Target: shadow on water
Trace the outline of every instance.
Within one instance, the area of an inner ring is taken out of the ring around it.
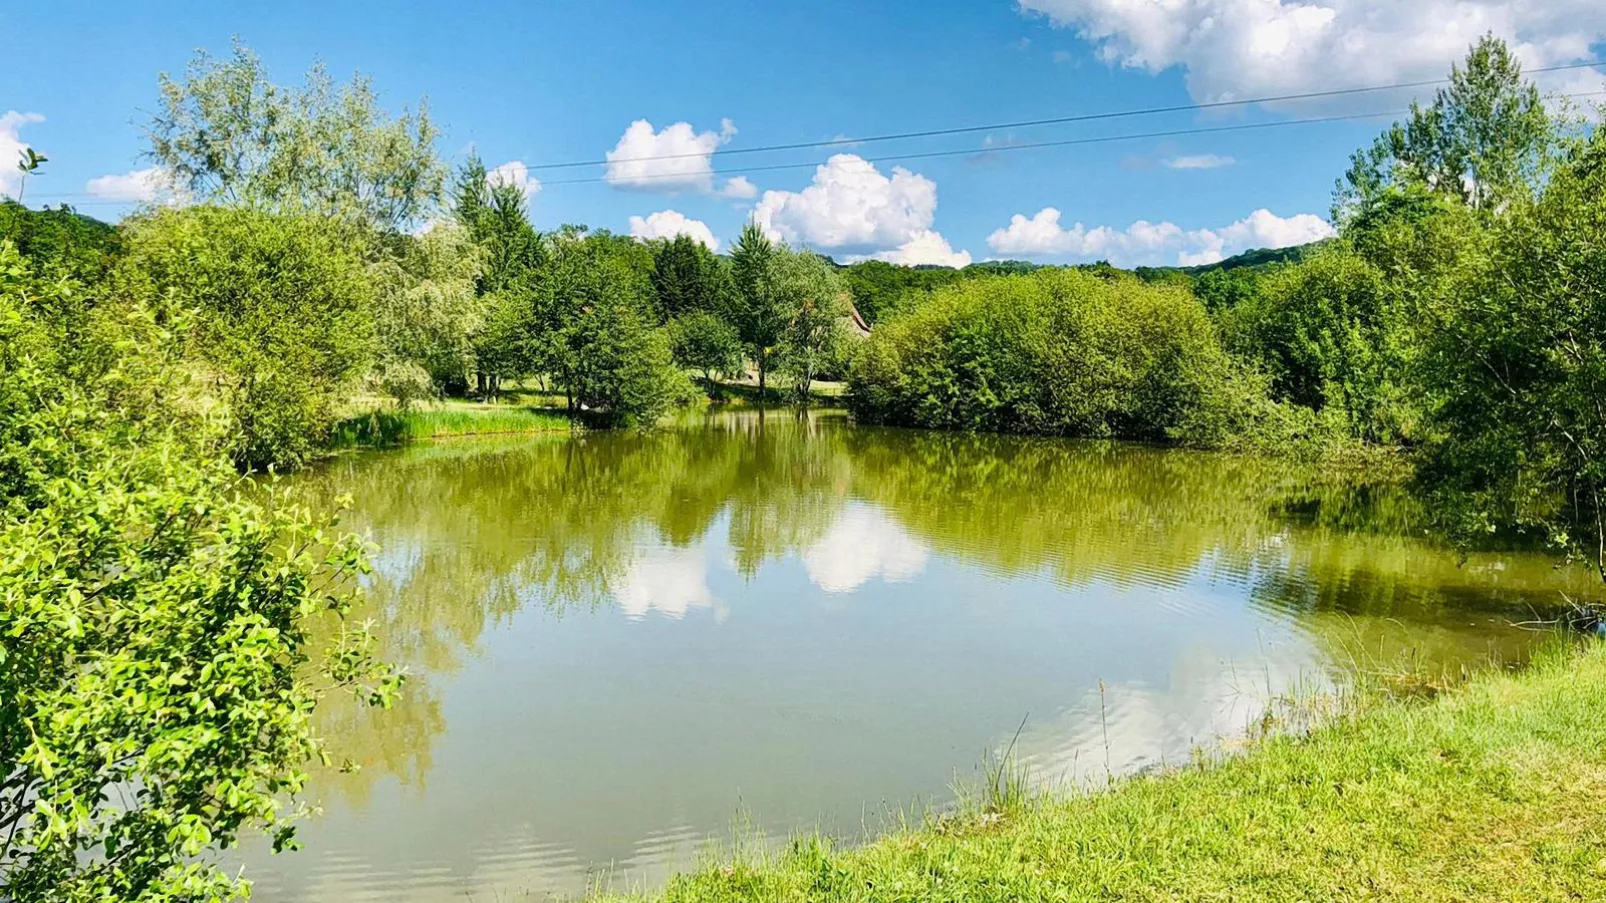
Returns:
[[[1361,475],[1322,473],[1288,462],[1104,443],[854,428],[841,415],[745,411],[691,419],[665,430],[454,441],[344,457],[296,479],[314,497],[355,496],[347,526],[378,541],[368,605],[386,654],[414,674],[398,709],[376,714],[336,700],[318,716],[335,756],[361,765],[357,773],[318,772],[313,786],[327,814],[302,830],[308,849],[291,857],[248,856],[262,899],[435,899],[583,890],[594,869],[616,866],[627,880],[650,881],[685,863],[741,809],[769,837],[814,825],[855,836],[871,811],[945,798],[955,774],[1000,748],[1030,712],[1016,750],[1034,773],[1055,780],[1133,771],[1186,757],[1194,746],[1244,731],[1289,681],[1340,681],[1357,660],[1406,654],[1446,668],[1491,655],[1520,662],[1534,638],[1507,625],[1593,582],[1532,553],[1458,555],[1423,538],[1422,513],[1398,486]]]

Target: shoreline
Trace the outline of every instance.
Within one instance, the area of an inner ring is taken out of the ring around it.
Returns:
[[[1149,899],[1154,900],[1255,899],[1535,900],[1591,898],[1606,882],[1606,704],[1606,643],[1548,648],[1522,670],[1489,669],[1431,698],[1386,698],[1375,689],[1309,732],[1272,734],[1238,755],[1212,756],[1169,772],[1115,780],[1106,790],[1029,795],[1008,767],[998,769],[994,787],[957,814],[935,817],[854,847],[817,836],[796,838],[781,852],[710,862],[645,895],[600,895],[608,901]]]

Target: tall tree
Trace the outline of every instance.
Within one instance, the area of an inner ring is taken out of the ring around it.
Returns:
[[[750,222],[744,228],[732,251],[731,266],[733,289],[729,303],[730,317],[758,370],[760,399],[764,398],[767,390],[767,377],[774,353],[787,323],[784,301],[776,285],[777,248],[756,223]]]
[[[460,391],[466,384],[466,375],[475,369],[474,340],[483,333],[484,318],[483,297],[475,290],[482,256],[466,230],[451,220],[437,222],[422,235],[392,235],[390,253],[372,267],[377,291],[376,320],[379,358],[374,381],[401,406],[420,398],[439,396],[444,391]]]
[[[181,79],[160,76],[161,107],[147,124],[151,155],[170,175],[176,186],[198,200],[239,204],[280,212],[306,212],[338,217],[383,231],[404,231],[430,214],[440,199],[446,172],[433,147],[437,133],[422,102],[417,112],[391,117],[381,110],[371,80],[358,74],[348,84],[336,85],[322,65],[314,65],[299,88],[272,84],[258,56],[236,41],[231,58],[221,61],[201,51]]]
[[[1460,200],[1478,210],[1496,210],[1518,197],[1531,197],[1540,182],[1555,132],[1537,87],[1523,78],[1520,64],[1503,40],[1487,34],[1470,51],[1464,65],[1453,65],[1449,85],[1438,91],[1432,104],[1426,108],[1414,103],[1406,123],[1396,123],[1368,148],[1354,153],[1349,170],[1337,185],[1333,214],[1335,221],[1345,224],[1367,216],[1390,193],[1416,186]]]
[[[545,265],[548,242],[535,230],[529,220],[527,200],[522,187],[490,175],[477,155],[471,155],[455,176],[452,192],[453,215],[479,248],[481,264],[475,287],[483,316],[481,329],[472,336],[476,390],[481,397],[495,397],[503,379],[524,375],[534,369],[533,350],[539,330],[535,310],[538,275]]]
[[[722,263],[707,246],[689,236],[679,234],[673,238],[652,243],[653,265],[652,282],[656,296],[659,315],[666,320],[674,319],[694,310],[714,310],[721,306],[727,286],[727,278]]]
[[[1460,524],[1476,534],[1511,525],[1545,531],[1557,544],[1586,555],[1606,580],[1606,132],[1598,131],[1572,148],[1536,203],[1519,205],[1504,220],[1448,302],[1431,311],[1424,371],[1438,401],[1426,472],[1430,480],[1446,489],[1444,508],[1461,516]]]
[[[831,360],[835,359],[839,343],[843,341],[850,294],[847,285],[830,262],[814,253],[784,249],[776,257],[775,289],[779,304],[788,314],[781,338],[781,361],[791,376],[801,401],[808,401],[816,374]]]

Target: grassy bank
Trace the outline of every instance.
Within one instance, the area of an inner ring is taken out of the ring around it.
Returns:
[[[785,853],[718,863],[673,880],[655,899],[667,901],[804,900],[904,901],[1127,900],[1606,900],[1606,645],[1581,651],[1548,653],[1523,673],[1489,673],[1433,700],[1378,702],[1306,736],[1269,739],[1248,754],[1160,776],[1130,779],[1103,793],[1026,800],[1011,794],[958,817],[935,819],[859,848],[834,847],[824,840],[795,841]]]
[[[571,429],[571,422],[561,413],[534,408],[463,403],[453,403],[430,408],[418,408],[406,411],[376,410],[343,419],[331,434],[330,447],[335,449],[373,447],[389,447],[420,440],[461,436],[540,432]]]

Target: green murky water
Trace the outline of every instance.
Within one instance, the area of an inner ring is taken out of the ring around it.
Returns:
[[[649,884],[694,861],[709,839],[729,839],[734,822],[765,839],[816,826],[855,839],[896,809],[948,803],[954,786],[1021,732],[1014,749],[1040,782],[1083,781],[1186,759],[1193,748],[1240,736],[1276,691],[1340,681],[1355,663],[1412,656],[1435,667],[1524,655],[1536,636],[1510,625],[1590,580],[1530,553],[1460,557],[1423,539],[1410,502],[1390,487],[1321,479],[1293,464],[1111,444],[929,434],[855,427],[839,416],[757,412],[696,418],[654,433],[463,440],[346,458],[299,479],[316,494],[354,493],[350,527],[378,541],[371,609],[388,654],[415,675],[399,709],[374,713],[336,702],[321,718],[335,752],[361,764],[360,774],[317,773],[312,788],[325,813],[300,831],[307,849],[285,856],[247,855],[260,900],[506,900],[578,893],[605,874],[619,887]]]

